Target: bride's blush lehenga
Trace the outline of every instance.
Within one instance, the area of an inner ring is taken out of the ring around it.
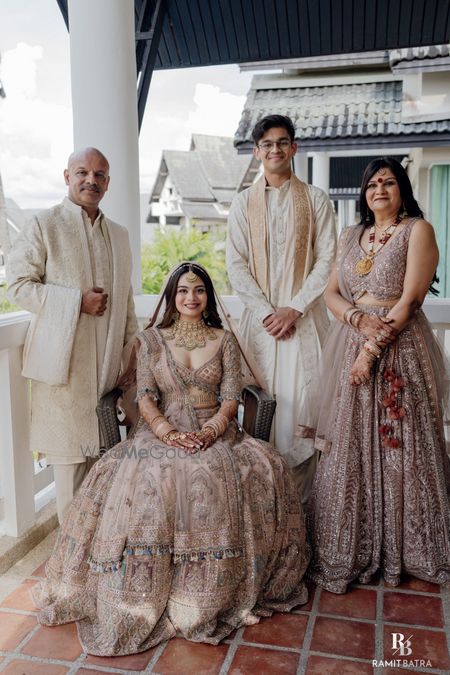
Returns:
[[[309,560],[302,509],[290,473],[279,454],[268,444],[251,438],[232,421],[224,435],[205,451],[189,456],[157,439],[142,418],[134,438],[116,445],[95,464],[75,498],[62,525],[54,551],[46,566],[47,578],[34,593],[40,623],[53,626],[77,620],[80,639],[87,652],[99,655],[122,655],[144,651],[178,634],[192,641],[216,644],[238,626],[252,624],[275,611],[287,611],[307,601],[307,591],[302,579]],[[218,401],[240,396],[240,355],[234,335],[225,331],[216,355],[198,369],[190,370],[175,360],[158,329],[152,327],[140,334],[137,373],[138,398],[148,395],[159,399],[161,410],[179,431],[196,430],[217,411]],[[202,408],[193,408],[192,401],[202,401]]]
[[[310,575],[316,583],[332,592],[343,593],[353,580],[365,583],[380,569],[388,583],[398,585],[402,572],[433,582],[442,583],[450,581],[450,521],[449,498],[450,476],[442,416],[448,412],[448,369],[442,351],[423,312],[420,308],[390,347],[384,349],[369,382],[355,387],[349,383],[350,370],[366,338],[348,325],[335,321],[324,347],[322,372],[328,375],[321,384],[315,444],[322,452],[309,505],[308,519],[313,550]],[[337,267],[341,295],[355,303],[366,292],[381,301],[401,297],[406,267],[409,236],[415,220],[409,220],[375,257],[369,274],[360,277],[355,267],[365,254],[359,245],[362,226],[350,227],[342,234],[338,250]],[[390,307],[359,305],[363,311],[385,317]],[[313,430],[303,429],[304,435]]]

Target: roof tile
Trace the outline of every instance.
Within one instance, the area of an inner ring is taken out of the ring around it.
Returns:
[[[296,88],[262,89],[250,89],[235,138],[235,146],[251,143],[251,132],[254,126],[264,115],[277,113],[290,116],[294,123],[297,139],[329,139],[351,137],[362,137],[441,132],[450,131],[450,120],[402,123],[401,119],[403,94],[401,81],[388,81],[359,84],[351,84]]]

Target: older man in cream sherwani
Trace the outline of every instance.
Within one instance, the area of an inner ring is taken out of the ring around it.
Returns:
[[[243,343],[258,365],[266,389],[277,398],[277,406],[272,433],[275,446],[295,471],[303,501],[307,497],[314,471],[314,462],[308,460],[313,457],[313,441],[296,435],[300,412],[304,407],[306,392],[309,384],[316,374],[321,347],[328,325],[326,310],[322,295],[326,285],[335,253],[336,235],[334,213],[329,199],[322,190],[299,181],[291,171],[291,161],[297,149],[293,124],[289,118],[277,114],[261,119],[253,131],[254,154],[263,164],[264,174],[254,185],[238,194],[232,204],[228,221],[227,268],[230,282],[245,306],[240,325]]]
[[[114,386],[119,370],[123,346],[133,336],[137,329],[130,278],[132,262],[127,230],[104,216],[98,206],[109,185],[109,164],[103,154],[94,147],[71,154],[64,175],[69,194],[62,203],[40,213],[29,221],[16,240],[8,259],[8,275],[9,295],[12,301],[33,314],[24,349],[23,375],[32,380],[31,450],[44,454],[54,468],[57,509],[60,522],[100,447],[99,430],[95,408],[100,397]]]

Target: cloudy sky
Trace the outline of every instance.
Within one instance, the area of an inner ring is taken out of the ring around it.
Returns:
[[[0,0],[0,74],[7,96],[0,100],[0,168],[6,196],[15,200],[23,208],[44,208],[59,200],[64,193],[62,171],[72,147],[72,121],[69,52],[69,36],[55,0]],[[251,79],[251,74],[239,72],[237,65],[207,68],[156,72],[153,77],[140,138],[141,191],[149,193],[164,149],[188,150],[191,133],[234,135]]]

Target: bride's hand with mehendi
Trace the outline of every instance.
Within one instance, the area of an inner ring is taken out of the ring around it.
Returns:
[[[373,367],[374,361],[366,350],[362,349],[358,355],[352,367],[349,380],[352,385],[358,386],[369,381]]]
[[[211,428],[206,427],[197,432],[194,432],[197,439],[201,444],[201,450],[204,451],[209,447],[215,443],[216,439],[215,431]],[[198,451],[194,450],[191,454]]]
[[[170,430],[162,439],[166,445],[183,449],[190,454],[196,452],[202,448],[202,444],[195,433],[189,432],[182,432],[175,430]]]

